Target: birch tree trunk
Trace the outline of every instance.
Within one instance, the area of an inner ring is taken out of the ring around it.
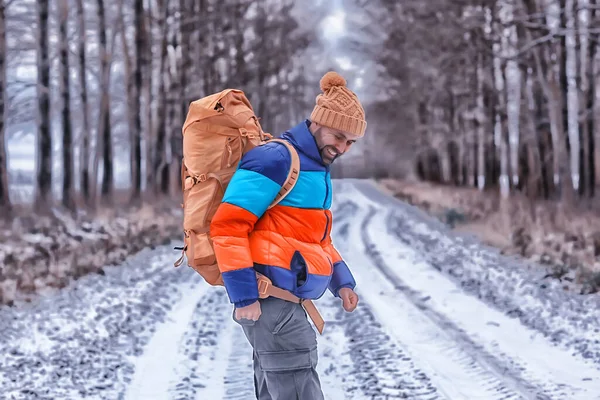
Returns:
[[[570,147],[570,169],[574,190],[578,191],[580,182],[579,165],[580,139],[579,134],[579,104],[577,82],[577,57],[574,8],[574,0],[565,0],[565,9],[566,31],[565,43],[566,49],[566,66],[565,72],[567,80],[567,110],[568,132]]]
[[[68,0],[59,0],[58,8],[59,12],[59,31],[60,59],[60,69],[61,83],[60,87],[62,102],[62,113],[61,111],[63,136],[62,144],[63,166],[62,203],[65,208],[73,211],[75,207],[73,196],[73,164],[72,145],[73,147],[70,105],[70,78],[69,57],[67,24],[69,15],[69,7]]]
[[[5,134],[6,127],[5,123],[6,119],[6,103],[7,95],[6,91],[7,83],[6,54],[7,54],[6,35],[5,0],[0,0],[0,217],[5,217],[10,215],[11,208],[11,203],[9,190],[8,173],[8,162],[5,141],[6,141]]]
[[[495,146],[499,153],[500,167],[499,185],[501,197],[506,198],[509,196],[510,190],[508,171],[508,152],[506,140],[504,120],[502,117],[503,110],[506,110],[505,87],[502,61],[499,55],[504,55],[501,43],[494,43],[494,59],[493,57],[495,87],[497,95],[497,108],[495,112],[494,131],[494,140]]]
[[[181,52],[180,43],[181,43],[180,30],[173,21],[167,26],[170,45],[168,47],[167,69],[165,75],[168,79],[167,82],[167,105],[168,113],[166,123],[164,158],[164,165],[161,176],[161,193],[168,195],[171,188],[171,176],[181,176],[172,166],[174,142],[179,142],[181,138],[173,135],[182,125],[179,117],[181,109],[180,96],[181,92],[179,87],[180,81],[180,56]],[[170,15],[175,15],[177,11],[171,10]],[[173,168],[173,173],[170,172]]]
[[[83,4],[83,0],[76,0],[78,31],[79,29],[78,44],[79,76],[82,116],[82,123],[80,157],[80,167],[81,171],[80,180],[80,186],[84,201],[88,206],[90,203],[90,176],[89,165],[90,143],[90,127],[89,118],[87,85],[86,78],[87,61],[86,56],[86,31],[84,9]]]
[[[507,123],[509,139],[511,169],[512,179],[512,183],[515,187],[519,185],[519,156],[520,134],[520,119],[521,97],[521,79],[520,69],[515,61],[509,60],[507,63],[505,75],[506,76],[507,100]]]
[[[485,186],[485,182],[486,172],[485,168],[486,164],[485,151],[487,141],[485,133],[486,133],[485,114],[483,92],[484,79],[483,74],[483,64],[482,60],[483,56],[480,54],[478,58],[476,76],[477,74],[477,98],[476,102],[477,108],[475,119],[477,134],[477,185],[479,190],[483,190]]]
[[[521,80],[520,69],[516,60],[514,60],[518,41],[517,28],[513,25],[514,15],[514,7],[512,2],[503,2],[499,17],[503,27],[501,38],[502,55],[508,57],[505,68],[503,72],[505,84],[506,96],[506,103],[507,125],[510,156],[510,171],[513,187],[519,186],[519,153],[520,131],[521,86]]]
[[[133,81],[132,56],[126,33],[126,26],[123,13],[123,1],[118,9],[118,15],[119,33],[121,40],[121,44],[123,56],[126,104],[126,115],[129,138],[130,156],[130,180],[133,188],[135,179],[134,157],[134,120],[136,111],[135,106],[135,100],[136,96]]]
[[[553,148],[557,173],[555,176],[555,183],[557,187],[560,182],[561,197],[566,205],[572,205],[574,200],[574,194],[571,175],[569,169],[568,158],[562,114],[562,95],[559,82],[554,71],[548,70],[548,79],[545,92],[547,96],[551,131],[553,139]]]
[[[50,117],[50,73],[48,21],[49,17],[49,4],[48,0],[37,0],[38,23],[37,54],[37,88],[38,110],[39,116],[38,120],[37,161],[36,165],[37,169],[37,178],[36,209],[43,212],[49,205],[52,194],[52,141]]]
[[[494,66],[494,86],[496,90],[498,103],[496,109],[494,119],[494,143],[499,152],[498,157],[500,160],[500,175],[498,183],[500,187],[500,197],[504,199],[508,198],[510,191],[510,181],[508,167],[508,145],[506,141],[506,119],[502,116],[506,113],[507,107],[507,92],[504,73],[505,69],[503,60],[508,54],[505,26],[508,19],[506,6],[503,2],[500,6],[497,20],[500,24],[496,25],[496,30],[499,34],[500,38],[496,40],[492,47],[494,56],[493,62]]]
[[[543,92],[548,104],[548,113],[552,143],[554,174],[554,183],[555,187],[560,188],[560,195],[563,201],[567,205],[571,205],[574,200],[573,186],[568,166],[568,155],[566,149],[566,140],[564,128],[562,110],[563,112],[562,94],[558,75],[554,68],[554,63],[550,57],[549,44],[544,42],[531,49],[534,60],[536,73]],[[522,0],[529,15],[548,16],[549,11],[539,7],[537,3],[533,0]],[[534,40],[541,40],[541,33],[535,30],[535,37],[529,28],[526,32],[527,41],[531,43]],[[555,26],[548,28],[556,31]]]

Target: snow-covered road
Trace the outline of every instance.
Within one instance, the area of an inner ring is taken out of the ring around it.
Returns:
[[[562,291],[555,283],[542,281],[541,273],[467,238],[456,236],[421,212],[382,193],[367,181],[335,181],[333,241],[350,265],[358,282],[359,308],[353,313],[344,313],[338,300],[327,294],[316,303],[326,320],[325,333],[319,337],[319,371],[327,399],[600,399],[600,303],[597,296],[582,297]],[[127,260],[127,265],[105,268],[105,275],[86,276],[56,295],[46,296],[34,305],[0,309],[0,399],[158,399],[253,399],[251,351],[238,325],[231,320],[232,309],[222,288],[208,287],[190,268],[171,268],[176,255],[171,246],[145,250]]]

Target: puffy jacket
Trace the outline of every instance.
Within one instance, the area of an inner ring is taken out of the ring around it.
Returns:
[[[296,184],[290,193],[275,207],[267,209],[284,183],[291,164],[291,158],[287,149],[280,143],[268,143],[251,150],[244,155],[226,190],[222,201],[211,223],[210,232],[216,257],[230,301],[237,307],[249,306],[259,298],[255,272],[257,271],[270,278],[274,285],[291,292],[300,298],[319,299],[328,288],[334,296],[339,297],[338,291],[345,286],[354,289],[356,283],[347,265],[333,245],[331,239],[332,215],[330,210],[332,198],[332,187],[329,167],[323,163],[315,140],[309,130],[310,121],[306,120],[280,136],[296,147],[300,160],[300,172]]]

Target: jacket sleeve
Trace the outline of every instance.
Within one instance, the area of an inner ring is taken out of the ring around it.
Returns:
[[[210,231],[216,258],[230,300],[238,308],[253,304],[259,297],[253,260],[251,254],[248,237],[258,219],[263,215],[285,182],[291,163],[291,159],[287,150],[282,144],[273,143],[256,147],[245,154],[225,191],[224,197],[211,222]]]
[[[356,282],[348,266],[334,246],[332,242],[330,234],[328,234],[326,239],[322,244],[323,248],[331,258],[333,265],[333,272],[328,288],[335,297],[339,297],[339,290],[345,287],[353,289],[356,287]]]

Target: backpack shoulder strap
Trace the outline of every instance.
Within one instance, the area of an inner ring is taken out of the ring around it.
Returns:
[[[282,139],[275,138],[267,141],[270,142],[277,142],[283,144],[288,150],[291,156],[291,166],[289,170],[285,181],[275,199],[268,208],[269,209],[273,207],[283,200],[289,193],[293,188],[297,181],[300,169],[300,163],[299,156],[295,148],[288,142]]]

